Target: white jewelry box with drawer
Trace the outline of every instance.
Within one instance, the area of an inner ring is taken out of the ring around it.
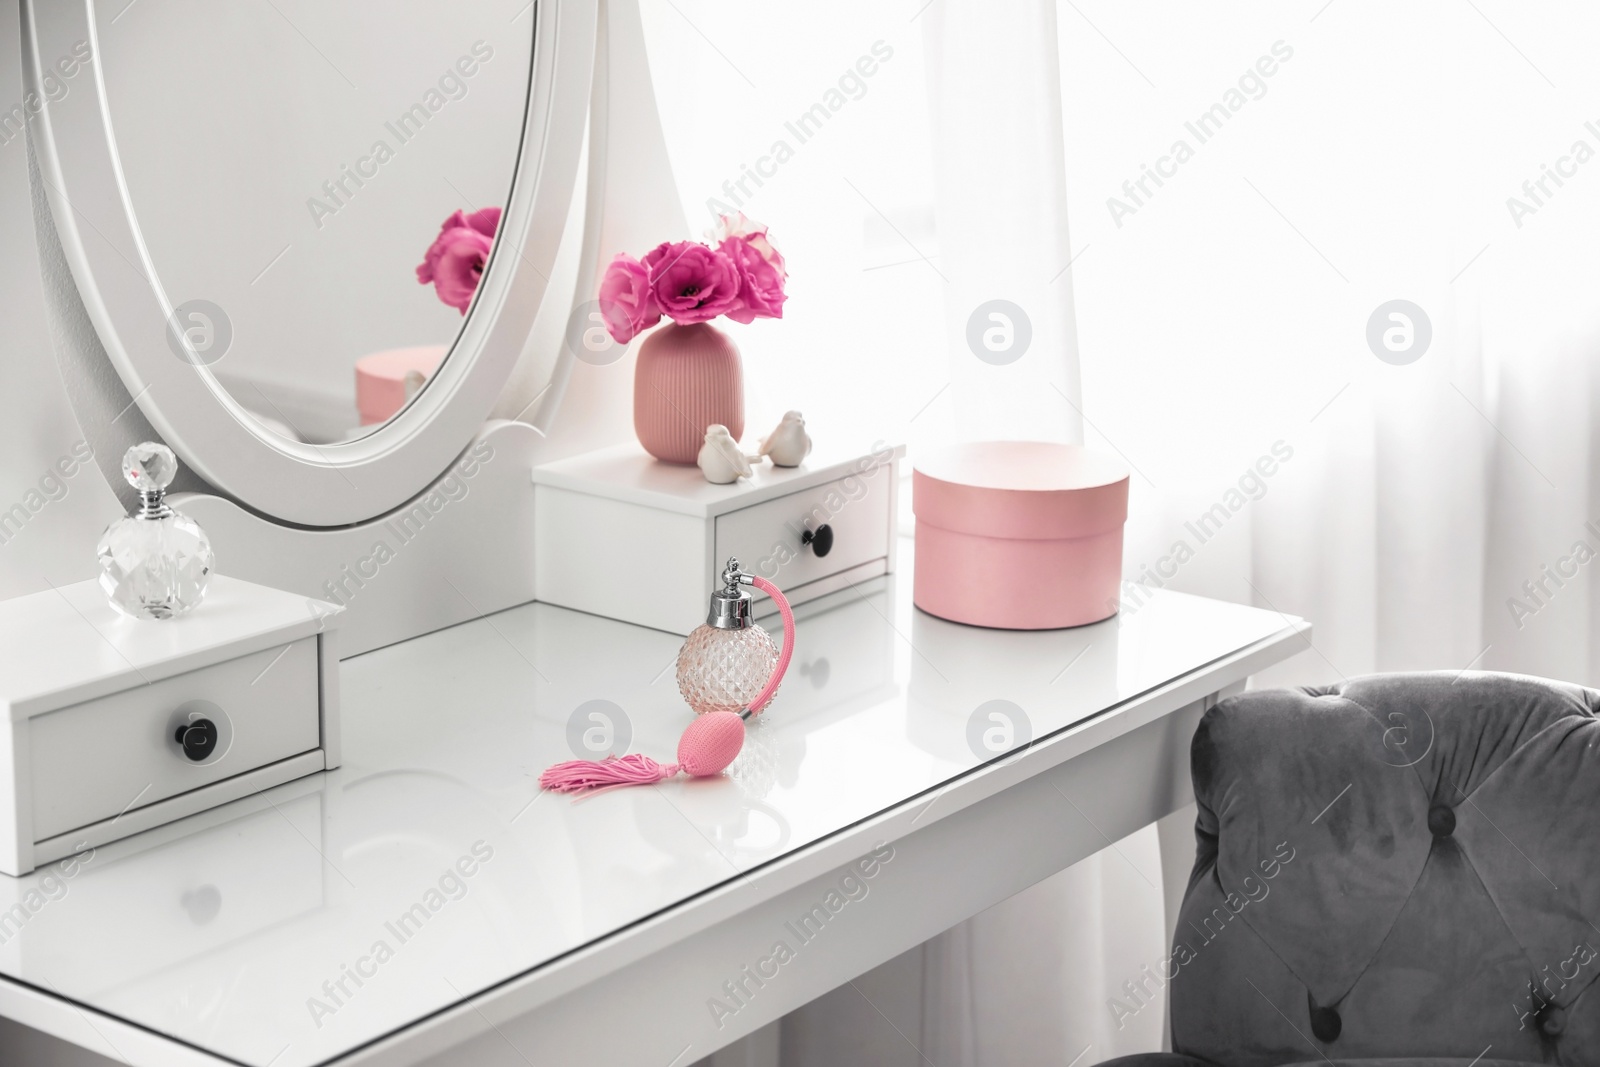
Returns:
[[[213,574],[203,603],[186,615],[162,621],[135,620],[115,612],[94,580],[0,602],[0,827],[0,872],[22,876],[38,866],[338,764],[338,665],[334,626],[340,606]]]
[[[894,570],[899,463],[905,447],[879,443],[868,452],[813,453],[799,468],[780,468],[762,460],[753,476],[725,486],[708,483],[697,467],[662,464],[633,442],[535,467],[535,587],[538,600],[684,635],[705,621],[707,601],[729,556],[737,556],[745,569],[772,580],[795,606]],[[753,610],[758,618],[773,613],[771,600],[760,593]]]

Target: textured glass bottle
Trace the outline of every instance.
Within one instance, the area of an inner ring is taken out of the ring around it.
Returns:
[[[162,444],[145,443],[131,447],[123,457],[122,470],[125,478],[141,495],[141,508],[134,514],[111,522],[99,541],[100,585],[116,609],[132,618],[160,620],[184,613],[201,603],[214,559],[208,538],[198,523],[165,504],[165,490],[177,473],[177,461],[171,450]]]
[[[677,662],[677,680],[681,695],[697,714],[718,711],[742,712],[758,696],[775,669],[780,654],[771,636],[750,618],[751,591],[741,586],[738,559],[730,559],[722,575],[723,587],[712,594],[707,622],[693,630],[680,651]]]

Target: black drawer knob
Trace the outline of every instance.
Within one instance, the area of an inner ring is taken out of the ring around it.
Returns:
[[[806,530],[803,534],[801,539],[802,545],[809,545],[818,558],[827,556],[833,547],[834,539],[834,533],[830,525],[822,524],[814,530]]]
[[[179,726],[176,732],[176,739],[183,749],[185,756],[192,761],[199,762],[210,756],[215,749],[218,738],[217,726],[209,719],[201,718]]]

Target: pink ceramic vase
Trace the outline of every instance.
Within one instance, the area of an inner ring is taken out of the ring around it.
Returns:
[[[660,460],[671,463],[693,465],[704,442],[706,427],[721,423],[737,441],[744,430],[742,363],[734,340],[710,323],[680,324],[668,323],[646,337],[637,354],[634,388],[634,424],[637,437],[645,450]]]

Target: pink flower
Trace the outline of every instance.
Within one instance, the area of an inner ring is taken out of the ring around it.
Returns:
[[[465,313],[477,288],[492,245],[492,239],[501,217],[501,208],[487,207],[469,215],[459,210],[446,219],[416,272],[420,284],[433,284],[441,301]]]
[[[642,331],[655,325],[661,319],[661,310],[650,284],[650,272],[637,260],[625,254],[618,254],[607,268],[600,287],[598,301],[606,328],[615,341],[625,344]]]
[[[643,266],[648,270],[651,288],[661,312],[681,324],[704,322],[730,312],[739,306],[740,272],[734,261],[722,252],[693,242],[663,242],[644,257]]]
[[[785,260],[771,242],[767,225],[751,220],[741,212],[733,216],[721,216],[718,227],[712,239],[719,245],[730,238],[745,238],[779,274],[781,279],[786,281],[787,275]]]
[[[786,277],[782,259],[763,234],[756,236],[730,236],[722,242],[719,250],[734,262],[740,274],[739,306],[728,311],[728,318],[747,324],[757,318],[781,318],[783,305],[786,299],[785,287]]]
[[[741,212],[721,216],[717,227],[710,235],[710,239],[736,263],[741,273],[741,308],[728,311],[729,317],[742,323],[750,323],[755,318],[781,318],[787,277],[786,262],[770,240],[768,228],[763,224],[750,219]]]

